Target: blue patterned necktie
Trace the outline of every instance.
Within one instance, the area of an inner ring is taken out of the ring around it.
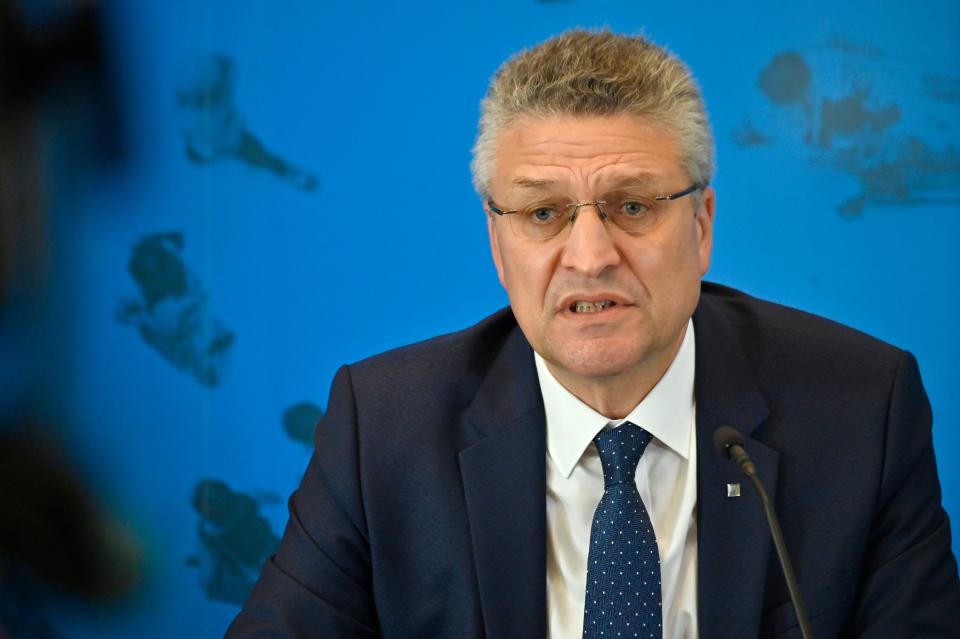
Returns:
[[[596,510],[591,530],[584,617],[584,638],[662,638],[662,622],[660,562],[653,526],[635,485],[636,467],[652,435],[633,423],[625,422],[618,427],[603,431],[594,438],[603,467],[605,490]]]

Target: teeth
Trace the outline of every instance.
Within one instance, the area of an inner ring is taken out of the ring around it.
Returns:
[[[591,313],[601,311],[614,305],[614,302],[610,300],[604,300],[594,303],[593,302],[581,301],[575,302],[572,306],[572,310],[576,313]]]

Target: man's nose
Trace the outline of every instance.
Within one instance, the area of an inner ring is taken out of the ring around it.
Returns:
[[[602,213],[597,204],[586,204],[581,206],[575,214],[564,245],[561,263],[564,267],[578,272],[587,277],[597,277],[604,271],[619,264],[621,258],[610,232],[609,224],[604,221]]]

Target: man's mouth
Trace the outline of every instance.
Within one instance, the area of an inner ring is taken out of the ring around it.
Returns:
[[[609,300],[601,300],[596,302],[582,301],[576,301],[570,304],[569,310],[574,313],[596,313],[616,305],[616,302]]]

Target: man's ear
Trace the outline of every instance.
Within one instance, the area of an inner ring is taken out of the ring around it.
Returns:
[[[505,289],[505,283],[502,257],[499,245],[499,240],[497,234],[497,222],[495,214],[489,211],[486,204],[483,205],[487,215],[487,222],[492,258],[501,284]]]
[[[702,277],[708,271],[711,262],[713,230],[716,200],[714,188],[708,186],[704,188],[701,197],[702,202],[696,218],[698,241],[698,250],[700,273]]]

